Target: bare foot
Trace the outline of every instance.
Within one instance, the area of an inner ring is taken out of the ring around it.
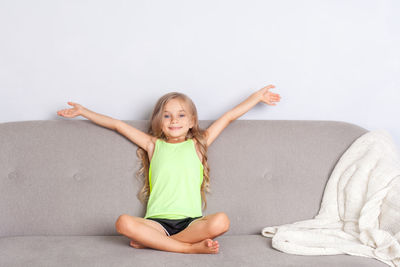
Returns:
[[[131,246],[135,248],[141,249],[143,248],[147,248],[147,247],[141,244],[136,241],[131,240],[130,245]]]
[[[191,244],[191,249],[190,247],[189,253],[195,253],[210,254],[214,254],[218,253],[219,247],[218,241],[214,241],[211,239],[206,239],[197,243]]]

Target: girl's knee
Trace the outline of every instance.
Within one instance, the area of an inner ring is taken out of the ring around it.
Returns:
[[[134,224],[136,223],[132,218],[131,216],[126,214],[121,214],[123,215],[120,215],[115,224],[116,229],[118,233],[122,233],[126,232],[127,229],[131,229],[134,228]]]
[[[229,218],[226,213],[222,212],[221,211],[220,216],[221,225],[223,225],[223,230],[222,228],[223,232],[227,232],[228,231],[230,226],[230,222]]]
[[[210,229],[215,235],[219,235],[228,231],[230,226],[230,221],[226,213],[222,212],[218,212],[220,213],[216,213],[211,223],[210,228],[212,229]]]

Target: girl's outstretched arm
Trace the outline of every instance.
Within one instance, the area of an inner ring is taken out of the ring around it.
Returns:
[[[235,107],[231,110],[229,112],[232,121],[235,120],[247,112],[257,104],[257,103],[262,102],[266,103],[266,104],[275,106],[276,104],[273,102],[279,102],[281,98],[279,94],[276,94],[268,91],[276,86],[272,85],[267,85],[254,93],[251,95],[244,101]]]
[[[207,146],[209,146],[218,136],[230,123],[238,118],[248,111],[258,103],[261,101],[269,105],[277,105],[273,102],[280,102],[280,95],[269,92],[269,89],[276,87],[273,85],[269,85],[257,91],[250,96],[244,101],[232,109],[227,112],[217,120],[206,130]]]
[[[60,110],[56,112],[60,116],[61,116],[69,118],[73,118],[79,116],[85,117],[86,118],[103,127],[104,127],[108,128],[112,130],[116,130],[117,129],[117,125],[119,122],[119,120],[94,112],[77,103],[71,102],[66,102],[70,105],[74,107],[73,108]]]
[[[110,129],[116,131],[126,137],[137,145],[148,151],[149,147],[154,144],[154,140],[155,138],[148,134],[139,130],[128,124],[120,120],[104,115],[94,112],[88,109],[77,103],[72,102],[68,102],[69,105],[74,106],[74,108],[59,110],[57,114],[64,117],[71,118],[78,116],[82,116],[90,120],[99,125]]]

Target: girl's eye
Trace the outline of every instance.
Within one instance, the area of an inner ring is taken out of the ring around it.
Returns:
[[[164,118],[168,118],[169,116],[170,115],[165,115]],[[179,115],[182,116],[186,116],[183,114]]]

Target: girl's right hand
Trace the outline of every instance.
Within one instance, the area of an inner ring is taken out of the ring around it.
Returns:
[[[79,104],[72,102],[66,102],[70,105],[74,107],[74,108],[60,110],[58,111],[57,112],[58,115],[61,116],[69,118],[73,118],[77,116],[82,115],[84,108],[84,107]]]

